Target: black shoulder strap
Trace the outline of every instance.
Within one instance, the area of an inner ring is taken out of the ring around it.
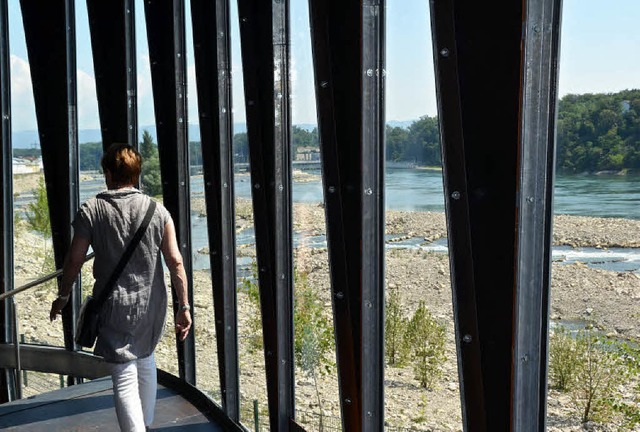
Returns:
[[[99,296],[96,299],[95,305],[98,309],[107,298],[111,292],[124,268],[127,264],[130,258],[146,230],[156,209],[156,202],[151,198],[148,209],[142,222],[121,258],[108,281],[105,285]]]

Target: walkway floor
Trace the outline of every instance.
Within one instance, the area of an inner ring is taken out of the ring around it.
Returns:
[[[113,392],[110,378],[102,378],[87,383],[68,387],[29,398],[0,405],[0,430],[7,431],[51,432],[60,431],[119,431],[113,403]],[[212,423],[196,408],[174,391],[159,385],[155,419],[152,430],[165,432],[178,431],[194,432],[209,431],[223,431],[221,427]]]

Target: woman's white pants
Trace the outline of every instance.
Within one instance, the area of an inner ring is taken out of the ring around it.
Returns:
[[[157,373],[154,355],[153,352],[150,356],[124,363],[110,363],[114,395],[115,407],[120,429],[124,432],[144,432],[153,422],[157,388]]]

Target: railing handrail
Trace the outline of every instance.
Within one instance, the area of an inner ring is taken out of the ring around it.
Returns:
[[[27,283],[19,287],[7,292],[0,294],[0,301],[13,296],[19,293],[27,290],[33,287],[37,286],[61,275],[64,269],[58,269],[58,270],[34,280]],[[85,257],[84,262],[86,262],[95,257],[95,252],[92,252]]]

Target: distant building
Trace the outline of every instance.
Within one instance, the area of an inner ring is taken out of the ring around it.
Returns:
[[[13,174],[29,174],[38,173],[43,170],[42,158],[13,158],[12,163],[12,168]]]
[[[320,153],[319,148],[315,147],[298,147],[296,151],[295,160],[298,161],[320,161]]]

